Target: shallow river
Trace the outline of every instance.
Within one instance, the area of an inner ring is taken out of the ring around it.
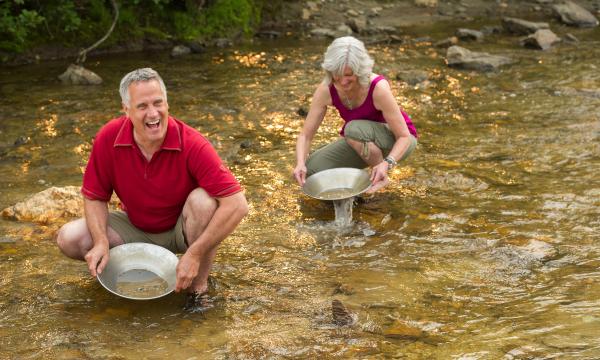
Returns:
[[[446,68],[443,50],[421,43],[370,46],[377,64],[376,71],[390,78],[398,100],[411,115],[421,135],[416,153],[392,172],[392,185],[355,206],[353,226],[341,229],[333,224],[334,206],[305,197],[292,179],[295,137],[303,122],[298,109],[306,109],[315,85],[321,80],[320,61],[327,42],[270,41],[173,60],[165,54],[128,54],[89,59],[86,65],[105,79],[98,87],[63,87],[55,79],[67,66],[62,62],[0,69],[0,210],[50,186],[79,185],[94,134],[108,119],[119,115],[118,83],[123,74],[137,67],[150,66],[160,71],[167,84],[171,114],[191,124],[209,137],[244,186],[252,212],[220,248],[214,270],[216,307],[204,314],[183,313],[184,295],[174,294],[155,301],[129,301],[112,295],[88,274],[85,264],[63,257],[52,240],[55,231],[66,219],[43,225],[0,220],[0,358],[208,359],[303,358],[505,359],[522,358],[592,359],[600,357],[600,100],[600,29],[574,30],[552,25],[556,33],[572,32],[582,41],[578,46],[564,44],[546,52],[522,49],[514,37],[496,36],[467,48],[510,56],[519,61],[495,73],[482,74]],[[332,325],[331,300],[338,299],[358,317],[355,325],[342,327]],[[315,141],[315,147],[335,137],[341,122],[331,109]],[[422,69],[429,73],[429,81],[413,87],[394,79],[399,70]],[[454,31],[455,26],[419,30],[437,39]]]

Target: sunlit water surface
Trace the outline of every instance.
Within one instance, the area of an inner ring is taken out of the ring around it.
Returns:
[[[445,67],[443,50],[424,44],[370,45],[377,66],[375,70],[389,78],[399,101],[412,116],[421,136],[416,152],[392,173],[392,185],[371,197],[364,197],[353,209],[353,224],[342,229],[334,224],[334,205],[306,198],[292,179],[295,137],[303,122],[298,109],[307,109],[313,89],[323,76],[318,66],[327,42],[270,41],[173,60],[165,54],[126,54],[88,60],[86,65],[105,79],[103,85],[94,87],[61,86],[55,79],[68,65],[62,62],[0,69],[0,208],[4,208],[50,186],[79,185],[94,134],[108,119],[119,115],[118,83],[122,75],[137,67],[152,66],[166,79],[171,113],[207,135],[244,186],[252,212],[220,248],[214,270],[216,307],[203,314],[183,313],[184,295],[175,294],[153,301],[132,301],[113,296],[90,277],[84,264],[63,257],[53,242],[53,234],[66,218],[46,225],[0,221],[0,358],[149,358],[164,359],[334,358],[481,359],[520,358],[592,359],[600,357],[600,148],[599,87],[600,30],[556,29],[556,33],[572,32],[583,41],[577,46],[564,44],[546,52],[522,49],[516,38],[497,36],[467,48],[512,56],[519,62],[493,74],[470,73]],[[355,325],[340,328],[332,324],[331,300],[338,299],[359,318]],[[413,88],[394,79],[399,70],[420,69],[429,72],[429,81]],[[341,121],[330,110],[315,142],[315,147],[335,137]],[[402,324],[422,332],[416,336],[397,336]],[[441,38],[445,29],[430,34]]]

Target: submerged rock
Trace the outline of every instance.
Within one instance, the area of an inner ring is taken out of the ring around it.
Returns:
[[[546,242],[538,240],[531,240],[527,245],[519,248],[526,254],[532,258],[538,261],[546,261],[557,256],[558,252],[554,246]]]
[[[464,48],[455,45],[447,49],[446,59],[448,66],[487,72],[488,71],[495,71],[501,66],[513,63],[513,60],[507,57],[495,55],[491,55],[487,53],[479,52],[474,52]]]
[[[353,314],[344,306],[340,300],[334,299],[332,302],[331,306],[333,321],[333,323],[339,326],[344,326],[353,325],[357,319],[357,315]]]
[[[397,75],[396,74],[396,79],[406,82],[408,84],[413,86],[425,81],[429,79],[429,73],[425,71],[419,70],[412,70],[410,71],[399,71]]]
[[[404,322],[400,321],[396,321],[392,326],[384,330],[383,333],[385,337],[392,338],[411,340],[416,340],[422,338],[425,334],[422,330],[416,327],[408,325]]]
[[[64,73],[58,76],[62,83],[69,85],[98,85],[102,83],[102,78],[90,70],[86,69],[82,66],[71,64]]]

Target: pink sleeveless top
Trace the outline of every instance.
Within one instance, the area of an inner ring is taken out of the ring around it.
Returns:
[[[381,111],[375,108],[373,100],[373,94],[375,86],[380,80],[385,79],[383,75],[379,75],[371,82],[367,96],[364,102],[359,106],[353,109],[349,109],[343,104],[333,83],[329,87],[333,105],[336,107],[340,115],[344,121],[344,124],[340,132],[340,135],[344,136],[344,129],[349,122],[353,120],[369,120],[381,123],[387,123]],[[401,111],[403,117],[405,121],[409,131],[413,136],[418,137],[415,126],[413,124],[409,116],[403,111]]]

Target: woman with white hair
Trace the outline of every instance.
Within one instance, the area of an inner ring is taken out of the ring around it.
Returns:
[[[389,84],[383,76],[371,73],[374,62],[370,57],[362,42],[354,37],[348,36],[335,39],[326,50],[322,67],[325,71],[325,78],[319,85],[314,93],[310,108],[302,130],[297,139],[296,150],[297,163],[293,173],[300,186],[304,184],[306,177],[323,170],[341,167],[363,168],[372,167],[370,179],[373,184],[368,192],[372,193],[386,186],[389,182],[387,172],[412,152],[416,145],[417,132],[408,115],[400,109],[393,95]],[[328,106],[335,106],[344,121],[340,134],[341,138],[319,149],[309,156],[310,144],[326,113]]]

